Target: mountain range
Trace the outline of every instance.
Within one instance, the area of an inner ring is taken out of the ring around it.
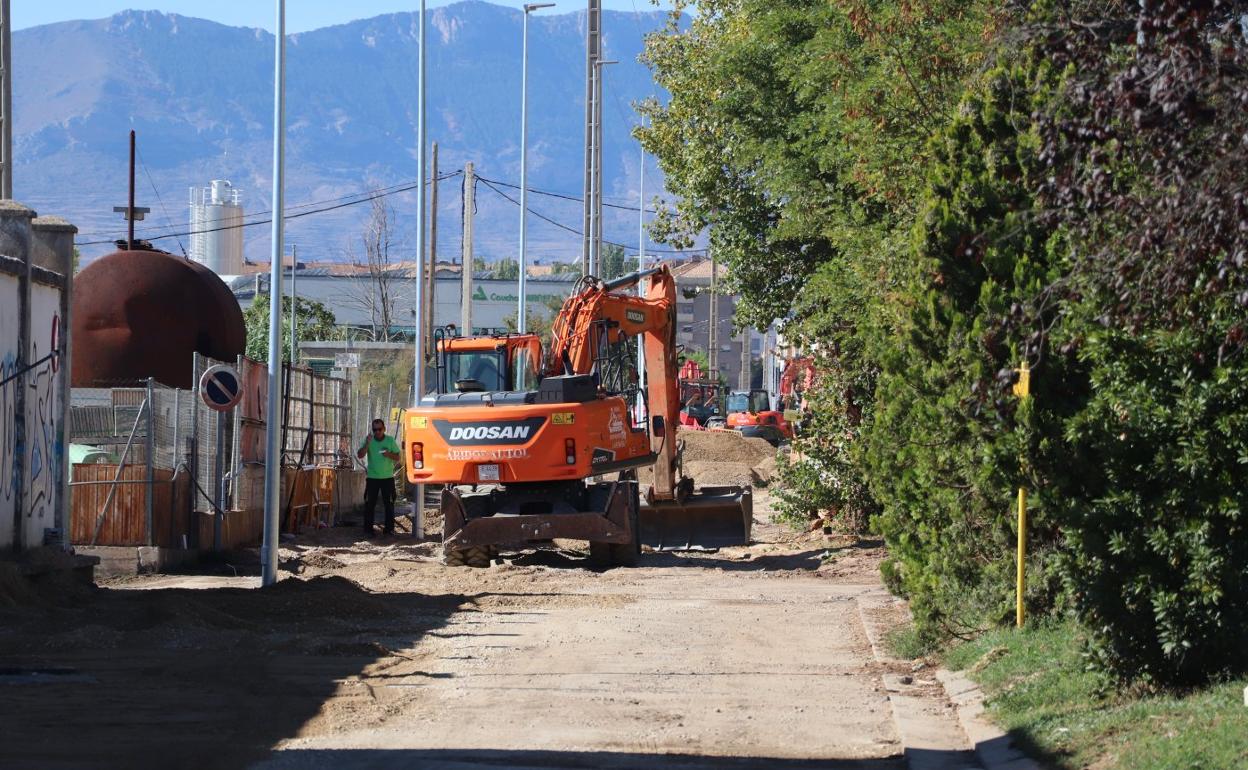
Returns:
[[[187,243],[189,189],[225,178],[240,189],[249,222],[270,210],[273,102],[273,36],[268,32],[153,11],[126,11],[105,19],[60,22],[13,33],[14,145],[14,197],[44,214],[62,215],[78,226],[84,260],[112,251],[111,240],[125,235],[125,223],[112,207],[126,204],[128,130],[138,133],[137,205],[152,209],[136,232],[159,245],[177,254]],[[349,201],[366,190],[413,183],[416,178],[417,13],[395,13],[288,36],[286,52],[286,206],[319,203],[322,208]],[[427,138],[439,144],[439,170],[444,177],[473,161],[477,174],[495,183],[476,186],[475,254],[488,259],[515,255],[519,210],[496,190],[514,196],[518,174],[522,11],[471,0],[428,11]],[[529,187],[567,196],[530,195],[530,209],[572,230],[581,230],[581,196],[584,158],[585,18],[584,10],[572,13],[534,12],[529,21]],[[664,25],[665,13],[602,12],[604,55],[620,63],[604,69],[603,192],[606,201],[636,207],[642,154],[630,130],[639,119],[633,103],[658,93],[648,69],[638,61],[645,34]],[[297,244],[301,260],[344,260],[358,245],[369,206],[365,202],[288,220],[286,242]],[[453,175],[439,183],[438,250],[440,258],[459,258],[462,177]],[[529,222],[531,259],[570,260],[580,255],[580,236],[535,216]],[[403,254],[414,249],[415,195],[410,191],[389,195]],[[606,209],[605,236],[635,249],[638,239],[636,210]],[[268,261],[270,227],[263,223],[245,228],[245,255],[251,261]],[[648,159],[645,182],[647,206],[660,189],[658,168]]]

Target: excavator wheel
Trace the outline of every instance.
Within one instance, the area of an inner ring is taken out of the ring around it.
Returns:
[[[444,564],[448,566],[463,566],[481,568],[488,567],[496,553],[496,549],[490,546],[474,546],[459,548],[444,545]]]

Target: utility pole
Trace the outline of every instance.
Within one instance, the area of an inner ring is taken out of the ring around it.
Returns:
[[[437,257],[437,223],[438,201],[438,143],[433,141],[431,148],[430,211],[428,273],[426,277],[426,297],[424,321],[424,333],[426,337],[426,350],[431,349],[435,322],[435,302],[434,298]]]
[[[638,245],[638,271],[645,270],[645,247],[646,243],[645,222],[645,201],[644,190],[646,153],[644,147],[640,147],[639,186],[639,206],[638,229],[639,240]],[[638,294],[642,293],[639,285]]]
[[[474,164],[470,161],[465,163],[462,196],[463,233],[461,255],[461,333],[468,337],[473,334],[472,307],[474,251],[473,246],[473,228],[475,197],[475,173]]]
[[[285,75],[285,0],[276,0],[274,96],[274,118],[272,212],[271,240],[268,385],[268,406],[266,416],[265,490],[265,513],[261,559],[263,586],[275,585],[277,578],[280,501],[281,435],[281,414],[282,370],[280,352],[281,309],[280,305],[282,273],[284,225],[284,149],[285,107],[284,95]]]
[[[751,360],[750,349],[751,335],[748,327],[742,330],[741,339],[741,354],[739,379],[738,386],[740,390],[749,390],[752,382],[751,373]]]
[[[708,368],[712,377],[718,378],[719,374],[718,369],[718,329],[719,315],[717,287],[717,263],[713,252],[711,252],[711,271],[709,320],[710,324],[708,346]]]
[[[0,198],[9,199],[13,198],[12,171],[13,167],[12,154],[12,86],[10,0],[0,0]]]
[[[585,161],[584,174],[581,275],[589,275],[591,267],[590,258],[592,231],[595,143],[596,139],[595,118],[598,113],[596,81],[597,73],[597,63],[601,56],[601,0],[587,0],[586,37],[586,72],[584,157]]]
[[[129,165],[128,170],[129,190],[127,206],[116,206],[112,209],[118,213],[122,213],[128,224],[128,234],[126,250],[133,251],[135,242],[134,229],[134,222],[143,220],[146,213],[150,212],[149,208],[135,206],[135,156],[136,139],[135,130],[130,130],[129,135]]]
[[[590,247],[589,266],[590,274],[602,273],[601,257],[603,238],[602,211],[602,104],[602,70],[604,66],[618,63],[617,61],[598,59],[594,64],[593,88],[595,93],[594,102],[594,112],[592,124],[593,142],[593,155],[591,164]]]
[[[134,232],[135,228],[135,172],[136,138],[133,128],[129,133],[129,159],[128,176],[129,188],[127,213],[128,231],[127,250],[133,251],[135,244]]]
[[[297,360],[296,354],[297,324],[297,289],[296,285],[297,273],[297,245],[292,244],[291,301],[290,335],[291,339],[290,344],[290,361],[291,365],[295,364]]]
[[[602,81],[603,75],[602,68],[605,64],[612,63],[600,58],[595,64],[595,74],[594,83],[595,93],[594,106],[595,110],[594,121],[594,162],[593,175],[594,179],[593,202],[594,241],[592,255],[592,270],[594,274],[602,274],[602,208],[601,203],[602,185]]]

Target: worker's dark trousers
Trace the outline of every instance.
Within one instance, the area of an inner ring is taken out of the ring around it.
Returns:
[[[364,507],[364,528],[366,532],[371,533],[374,525],[376,505],[379,493],[383,502],[385,514],[384,532],[389,533],[394,533],[395,507],[395,499],[396,495],[394,478],[375,479],[369,477],[366,481]]]

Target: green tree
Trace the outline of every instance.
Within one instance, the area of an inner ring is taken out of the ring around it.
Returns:
[[[713,0],[697,4],[698,13],[684,30],[678,2],[666,32],[648,35],[643,57],[671,99],[641,105],[650,125],[637,131],[646,149],[657,157],[678,203],[655,218],[654,236],[668,242],[689,243],[694,234],[709,227],[711,245],[730,270],[730,288],[741,292],[744,321],[760,328],[789,315],[813,274],[824,264],[837,263],[870,276],[894,274],[922,184],[929,137],[952,115],[966,76],[981,64],[996,5],[985,0],[900,2],[881,0]]]
[[[760,329],[782,318],[786,338],[818,353],[822,385],[812,397],[818,414],[800,443],[799,461],[789,468],[791,518],[806,518],[815,505],[858,524],[877,512],[861,447],[861,435],[872,427],[876,382],[884,357],[892,356],[907,325],[918,264],[911,254],[911,235],[933,150],[928,139],[953,117],[967,77],[983,64],[990,42],[995,6],[989,2],[820,0],[714,0],[702,4],[686,32],[675,15],[665,33],[648,36],[644,57],[671,98],[642,105],[650,124],[637,132],[646,148],[657,156],[678,204],[661,212],[651,231],[661,240],[686,244],[694,233],[709,227],[711,245],[730,272],[728,289],[739,291],[738,318]]]
[[[392,406],[409,406],[413,372],[412,353],[410,348],[406,353],[397,352],[382,360],[370,358],[362,361],[355,387],[361,394],[368,393],[370,388],[376,403],[385,404],[385,399],[393,393]],[[385,419],[390,424],[390,415],[379,415]],[[390,429],[395,431],[395,427],[391,424]]]
[[[519,276],[519,264],[516,259],[508,258],[503,258],[489,265],[489,268],[493,273],[494,278],[498,280],[518,280]]]
[[[1029,601],[1033,612],[1050,608],[1056,600],[1058,582],[1051,564],[1056,532],[1048,506],[1050,479],[1035,470],[1070,458],[1060,449],[1066,418],[1086,400],[1086,376],[1077,364],[1051,350],[1021,327],[1009,325],[1019,307],[1036,305],[1042,289],[1068,269],[1063,240],[1046,219],[1037,215],[1036,193],[1048,172],[1040,158],[1040,136],[1029,116],[1052,100],[1057,78],[1046,65],[1021,55],[1016,63],[1006,59],[971,86],[955,117],[935,141],[923,207],[914,235],[914,253],[920,267],[911,292],[915,299],[898,345],[880,359],[873,423],[864,431],[862,451],[870,487],[881,508],[876,524],[890,546],[889,576],[911,600],[920,629],[932,639],[948,633],[963,634],[1008,620],[1013,616],[1015,519],[1008,502],[1019,485],[1033,490],[1029,535],[1031,558]],[[1010,393],[1014,369],[1025,361],[1036,367],[1031,399],[1023,405]],[[1053,324],[1057,314],[1049,310],[1041,321]]]
[[[626,257],[624,248],[615,244],[603,244],[601,258],[601,266],[598,277],[604,280],[617,278],[637,269],[637,257]]]
[[[1244,203],[1248,85],[1244,4],[1227,0],[1114,3],[1036,2],[1024,31],[1039,55],[1068,73],[1060,101],[1036,115],[1049,165],[1043,192],[1052,219],[1068,232],[1070,270],[1048,286],[1043,301],[1061,304],[1062,320],[1048,335],[1090,372],[1090,399],[1065,425],[1064,455],[1045,467],[1055,488],[1050,504],[1065,536],[1061,572],[1078,615],[1088,630],[1089,661],[1121,680],[1184,687],[1248,670],[1242,651],[1248,632],[1248,542],[1243,521],[1248,502],[1245,468],[1248,455],[1248,241]]]
[[[548,297],[541,305],[541,310],[530,306],[526,306],[526,332],[535,334],[541,339],[543,351],[549,350],[552,345],[552,327],[554,319],[563,306],[563,301],[556,297]],[[504,319],[504,328],[509,332],[516,332],[518,311],[507,315]]]
[[[297,303],[296,330],[300,341],[333,340],[342,338],[341,330],[337,327],[334,315],[325,305],[315,300],[299,297]],[[258,294],[243,314],[246,328],[246,355],[256,360],[268,360],[270,300],[268,294]],[[282,296],[282,347],[282,361],[289,362],[290,333],[290,297]]]

